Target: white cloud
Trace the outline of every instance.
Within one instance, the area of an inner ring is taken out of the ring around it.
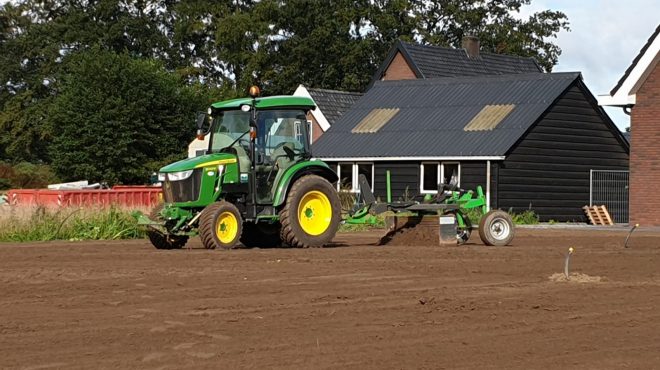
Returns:
[[[594,95],[607,94],[615,85],[658,25],[660,10],[660,1],[654,0],[599,1],[595,0],[543,0],[535,1],[520,12],[525,17],[534,12],[547,9],[562,11],[568,16],[571,32],[561,32],[555,42],[563,51],[553,72],[574,71],[582,72],[586,84]],[[619,108],[606,108],[607,112],[621,130],[629,125],[629,117]]]

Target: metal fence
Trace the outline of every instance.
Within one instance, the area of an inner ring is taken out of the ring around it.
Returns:
[[[627,223],[629,219],[629,171],[617,170],[590,170],[590,206],[597,205],[605,205],[613,219],[617,223]]]

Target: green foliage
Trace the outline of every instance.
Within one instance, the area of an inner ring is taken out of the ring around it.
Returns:
[[[15,165],[0,161],[0,190],[4,190],[12,188],[44,188],[49,184],[59,182],[59,179],[54,173],[50,166],[42,164],[35,164],[27,162],[21,162]]]
[[[539,217],[534,211],[530,210],[526,210],[521,213],[515,213],[509,212],[515,225],[533,225],[539,223]]]
[[[0,242],[17,242],[63,240],[107,240],[141,238],[145,237],[145,233],[131,216],[129,212],[114,208],[100,210],[72,209],[66,209],[54,210],[41,207],[34,209],[11,208],[0,210]]]
[[[414,10],[419,20],[419,34],[424,42],[431,44],[460,47],[464,36],[471,35],[479,38],[482,50],[495,53],[534,57],[544,70],[551,71],[561,53],[561,49],[550,40],[563,30],[569,31],[567,17],[563,12],[546,10],[532,14],[525,20],[515,16],[523,6],[531,4],[531,0],[468,1],[460,0],[446,0],[441,2],[420,2]]]
[[[428,1],[414,0],[345,0],[311,1],[307,0],[177,1],[155,0],[146,2],[49,0],[17,0],[0,4],[0,133],[0,159],[51,164],[64,179],[106,180],[110,182],[142,182],[147,168],[172,155],[182,152],[193,131],[194,112],[204,103],[244,95],[247,87],[254,83],[260,84],[265,95],[290,94],[298,84],[322,88],[363,91],[392,44],[398,39],[437,45],[460,47],[462,37],[469,34],[478,36],[485,51],[535,57],[546,70],[551,70],[561,51],[553,42],[558,32],[569,29],[564,13],[547,10],[535,13],[522,20],[515,16],[530,0],[467,1],[459,0]]]
[[[532,210],[526,210],[520,213],[514,213],[511,209],[507,212],[510,214],[515,225],[533,225],[539,223],[539,216]],[[478,225],[480,221],[483,216],[483,214],[480,208],[475,208],[473,209],[468,209],[466,213],[472,225]]]
[[[144,183],[156,167],[148,166],[151,161],[167,158],[173,153],[182,151],[193,137],[194,122],[191,118],[196,110],[202,110],[206,104],[206,98],[200,96],[194,89],[182,86],[175,75],[167,73],[159,63],[149,60],[137,60],[124,53],[120,54],[95,48],[68,57],[62,78],[60,92],[53,102],[47,118],[48,126],[53,137],[50,153],[57,173],[65,180],[87,179],[112,183]]]
[[[474,208],[465,210],[465,214],[469,220],[472,225],[478,225],[480,221],[483,216],[483,213],[480,206],[479,208]]]

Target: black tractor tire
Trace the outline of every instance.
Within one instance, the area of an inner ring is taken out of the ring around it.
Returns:
[[[281,241],[280,237],[281,227],[279,223],[271,225],[256,224],[252,222],[243,222],[243,230],[241,236],[240,241],[245,247],[252,248],[273,248],[281,245]]]
[[[240,212],[234,204],[224,201],[220,201],[208,205],[202,212],[199,223],[199,233],[203,246],[207,249],[231,249],[236,247],[242,234],[242,218]]]
[[[504,246],[509,244],[514,238],[515,230],[511,216],[507,212],[499,210],[492,210],[484,215],[481,220],[479,226],[479,235],[483,243],[490,246]]]
[[[290,190],[284,205],[280,212],[281,231],[280,236],[282,241],[292,247],[300,248],[321,247],[330,242],[334,237],[339,227],[341,219],[341,204],[336,189],[325,179],[316,175],[305,175],[295,181]],[[309,212],[308,218],[301,222],[300,217],[301,212]],[[323,209],[314,210],[314,206],[324,204]],[[310,233],[306,229],[314,228],[315,224],[319,228]],[[304,211],[299,207],[307,207]]]
[[[180,249],[187,243],[189,236],[168,235],[164,234],[158,230],[147,226],[147,235],[150,241],[155,248],[165,250]],[[161,221],[163,220],[160,214],[165,204],[161,203],[152,209],[149,215],[150,220]]]

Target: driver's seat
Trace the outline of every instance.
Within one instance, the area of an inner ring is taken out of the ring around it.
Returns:
[[[271,153],[270,157],[272,166],[275,166],[276,173],[271,190],[271,195],[274,197],[276,190],[281,178],[284,174],[287,169],[295,163],[295,158],[291,158],[287,153],[284,147],[290,148],[292,152],[295,148],[295,144],[292,142],[285,142],[278,145]]]
[[[283,142],[278,145],[270,154],[271,164],[276,165],[278,169],[285,169],[295,162],[295,158],[291,159],[284,147],[287,147],[292,152],[295,148],[295,144],[292,142]]]

